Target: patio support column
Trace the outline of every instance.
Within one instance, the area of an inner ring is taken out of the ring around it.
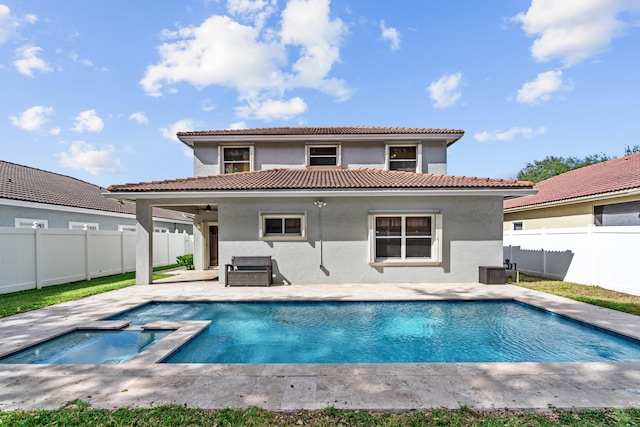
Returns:
[[[136,218],[137,222],[136,245],[136,284],[143,285],[151,284],[153,271],[153,225],[152,210],[149,202],[142,200],[136,200]]]

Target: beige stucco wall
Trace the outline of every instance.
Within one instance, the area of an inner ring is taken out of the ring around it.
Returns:
[[[619,197],[592,200],[584,202],[558,206],[554,206],[504,214],[503,231],[513,230],[513,222],[523,222],[523,229],[528,230],[547,228],[561,228],[584,227],[589,226],[594,224],[593,213],[594,206],[635,201],[640,199],[640,195]]]

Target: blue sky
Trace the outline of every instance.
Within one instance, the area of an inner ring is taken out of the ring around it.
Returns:
[[[511,179],[526,163],[549,156],[623,155],[625,145],[640,144],[635,128],[640,120],[640,0],[404,0],[400,1],[340,0],[55,0],[0,0],[0,128],[2,135],[0,159],[73,176],[103,186],[114,184],[189,177],[194,173],[191,152],[175,138],[175,131],[287,126],[345,126],[356,125],[465,129],[466,135],[449,149],[448,174]]]

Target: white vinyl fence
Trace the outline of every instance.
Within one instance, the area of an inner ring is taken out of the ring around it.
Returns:
[[[58,229],[44,229],[0,228],[0,294],[101,277],[135,270],[136,233],[129,231],[89,231]],[[177,256],[193,252],[193,237],[186,234],[170,233],[153,233],[153,267],[175,264]]]
[[[589,227],[554,229],[508,231],[504,232],[504,258],[516,263],[518,270],[526,274],[589,285],[595,285],[608,289],[640,296],[640,226]]]

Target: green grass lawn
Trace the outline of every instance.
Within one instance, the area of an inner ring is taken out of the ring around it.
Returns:
[[[640,409],[609,410],[557,411],[542,413],[499,411],[484,412],[463,408],[457,410],[437,409],[403,412],[399,414],[367,411],[348,411],[331,408],[316,411],[276,412],[256,408],[242,409],[205,410],[189,408],[175,405],[167,405],[146,409],[121,408],[116,410],[92,409],[84,402],[76,402],[57,410],[23,411],[0,412],[0,426],[244,426],[323,426],[387,426],[391,427],[418,426],[485,426],[489,427],[506,426],[514,427],[529,426],[640,426]]]
[[[546,280],[531,276],[521,275],[521,282],[512,284],[535,290],[557,295],[575,300],[636,315],[640,315],[640,296],[631,295],[609,290],[596,286],[590,286],[561,281],[551,280]]]
[[[135,283],[135,272],[121,274],[93,279],[89,281],[82,281],[71,283],[51,286],[43,288],[24,291],[8,294],[0,295],[0,318],[23,312],[29,311],[64,302],[79,299],[88,296],[131,286]],[[153,279],[155,280],[166,277],[170,277],[172,274],[154,274]],[[176,267],[176,264],[171,266],[154,268],[154,271],[160,271]]]

